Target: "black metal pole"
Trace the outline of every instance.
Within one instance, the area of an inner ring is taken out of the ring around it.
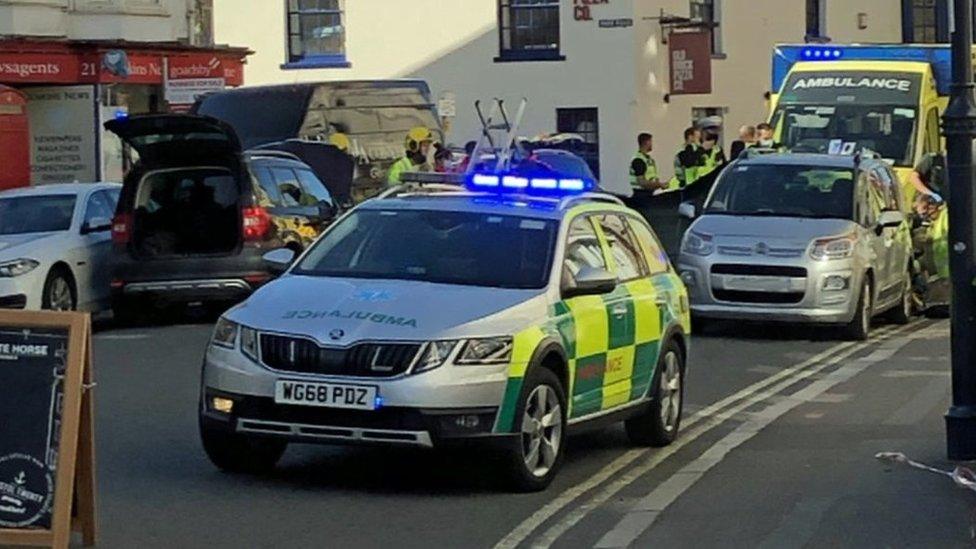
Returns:
[[[974,95],[973,66],[971,54],[973,46],[973,0],[954,0],[953,69],[952,96],[944,117],[944,130],[947,140],[950,268],[952,279],[951,358],[952,372],[952,404],[946,415],[947,453],[950,460],[976,460],[976,277],[976,266],[974,262],[974,164],[973,142],[976,137],[976,99]]]

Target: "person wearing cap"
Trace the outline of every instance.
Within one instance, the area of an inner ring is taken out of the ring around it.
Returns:
[[[705,162],[703,149],[701,145],[702,131],[696,127],[689,127],[684,132],[684,145],[676,154],[674,158],[674,176],[669,183],[668,190],[678,190],[694,183],[700,176],[700,171]]]
[[[697,176],[700,179],[722,168],[727,162],[723,151],[718,141],[719,137],[717,133],[710,130],[706,130],[703,135],[702,142],[702,155],[703,159],[702,164],[698,169]]]
[[[631,187],[635,190],[646,190],[653,191],[667,188],[667,185],[660,181],[655,160],[649,155],[653,150],[653,136],[648,133],[641,133],[638,137],[638,149],[630,165],[630,181]]]
[[[427,127],[415,127],[408,132],[405,141],[406,155],[392,165],[387,176],[388,187],[401,184],[403,172],[431,171],[428,162],[428,155],[434,142],[434,133]]]

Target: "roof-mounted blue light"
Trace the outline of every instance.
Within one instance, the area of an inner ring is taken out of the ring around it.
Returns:
[[[815,48],[805,48],[802,50],[801,57],[805,60],[837,60],[843,57],[843,51],[838,48],[824,48],[819,47]]]
[[[548,175],[532,176],[527,176],[519,174],[503,174],[505,175],[476,173],[468,177],[467,185],[470,190],[482,192],[494,192],[510,194],[524,194],[554,196],[561,196],[578,194],[594,190],[594,181],[578,178],[559,178]]]

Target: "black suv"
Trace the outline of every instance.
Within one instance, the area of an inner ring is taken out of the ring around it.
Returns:
[[[273,277],[261,259],[264,252],[285,246],[301,252],[335,216],[336,205],[329,190],[311,168],[291,154],[278,151],[242,151],[238,138],[229,126],[211,117],[184,115],[148,115],[106,122],[105,127],[117,135],[138,154],[139,160],[125,178],[112,230],[115,250],[111,285],[114,312],[119,320],[132,319],[148,306],[202,302],[226,302],[239,300]]]

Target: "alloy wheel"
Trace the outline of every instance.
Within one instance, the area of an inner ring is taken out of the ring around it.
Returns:
[[[562,412],[558,397],[554,389],[547,385],[538,385],[527,398],[523,415],[521,433],[523,457],[526,468],[536,477],[544,477],[556,463],[562,442],[563,428]]]
[[[670,350],[665,356],[659,383],[659,389],[661,424],[668,433],[672,432],[676,428],[679,418],[681,403],[681,369],[677,354]]]
[[[56,277],[50,282],[48,300],[51,310],[58,311],[69,311],[73,309],[73,300],[70,286],[64,278],[60,277]]]

